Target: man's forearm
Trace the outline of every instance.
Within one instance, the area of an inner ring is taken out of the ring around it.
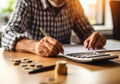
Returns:
[[[15,50],[17,51],[24,52],[28,52],[35,53],[35,45],[37,41],[33,40],[25,39],[25,38],[20,40],[16,43]]]

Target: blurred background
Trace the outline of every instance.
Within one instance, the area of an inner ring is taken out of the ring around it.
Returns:
[[[95,30],[105,35],[107,39],[113,39],[113,30],[114,26],[112,17],[112,13],[111,9],[110,4],[111,1],[120,1],[120,0],[81,0],[80,1],[84,9],[84,11],[91,24],[92,24]],[[12,12],[13,12],[15,6],[16,0],[0,0],[0,35],[3,32],[8,21]],[[73,41],[77,42],[78,40],[78,39],[73,32],[72,42]]]
[[[16,0],[0,0],[0,26],[3,26],[7,24],[5,23],[7,23],[12,12],[13,12]]]

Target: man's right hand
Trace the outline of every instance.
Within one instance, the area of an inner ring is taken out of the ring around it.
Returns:
[[[51,37],[47,36],[45,36],[45,37],[40,40],[41,41],[36,42],[34,47],[35,51],[34,50],[35,54],[37,54],[38,55],[47,57],[51,56],[55,56],[59,54],[60,52],[63,53],[64,51],[61,43],[59,42],[55,39]]]

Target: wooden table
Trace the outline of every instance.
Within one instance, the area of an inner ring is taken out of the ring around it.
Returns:
[[[2,47],[1,49],[0,47],[0,84],[120,84],[120,58],[119,59],[115,59],[110,61],[106,61],[93,63],[86,64],[74,62],[62,57],[52,58],[46,58],[38,56],[33,54],[27,53],[13,52],[7,51],[3,51]],[[26,71],[22,69],[18,66],[14,66],[11,61],[11,60],[15,58],[19,58],[21,59],[25,57],[28,57],[33,60],[33,61],[42,63],[44,66],[49,65],[55,64],[57,60],[63,60],[67,61],[68,73],[68,75],[66,76],[55,76],[54,74],[54,70],[40,73],[36,74],[28,74],[27,71]],[[49,77],[50,78],[55,78],[55,79],[54,83],[42,83],[44,82],[48,82]],[[117,54],[120,56],[120,51],[116,51],[118,52],[108,52],[112,54]]]

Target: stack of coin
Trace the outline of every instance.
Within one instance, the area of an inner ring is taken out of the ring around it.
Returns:
[[[62,60],[58,61],[57,61],[55,69],[55,75],[67,75],[67,70],[66,61]]]
[[[21,60],[19,59],[13,59],[12,62],[14,65],[19,65],[21,62]]]

